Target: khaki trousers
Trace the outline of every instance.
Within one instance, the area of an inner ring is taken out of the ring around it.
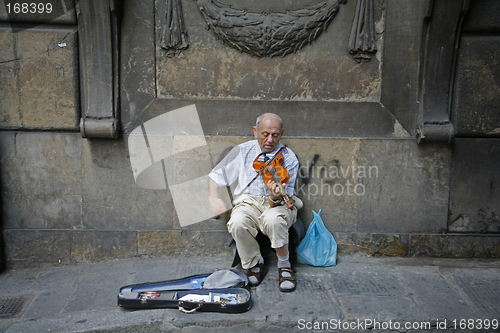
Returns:
[[[255,238],[259,230],[270,239],[272,248],[280,248],[288,243],[288,228],[295,222],[297,214],[297,207],[294,206],[293,210],[287,209],[286,206],[279,206],[271,208],[268,201],[268,197],[253,196],[244,193],[233,201],[234,206],[232,210],[231,217],[227,224],[228,229],[236,243],[237,249],[241,260],[241,264],[244,269],[254,267],[258,262],[261,256],[259,245]]]

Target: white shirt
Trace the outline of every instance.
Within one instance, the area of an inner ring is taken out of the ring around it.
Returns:
[[[248,194],[259,196],[268,196],[269,194],[266,186],[264,183],[262,176],[258,177],[248,188],[244,189],[252,180],[257,175],[257,171],[253,167],[253,163],[255,159],[262,151],[257,140],[252,140],[234,147],[226,157],[210,172],[209,177],[220,186],[230,186],[234,181],[239,180],[233,195]],[[290,175],[290,179],[286,185],[285,190],[286,194],[291,195],[295,195],[295,183],[299,165],[298,159],[291,149],[287,147],[283,150],[284,162],[283,166],[285,167]],[[267,157],[272,158],[279,149],[284,145],[280,142],[274,151],[266,154]]]

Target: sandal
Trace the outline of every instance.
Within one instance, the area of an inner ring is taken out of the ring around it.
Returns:
[[[248,269],[246,273],[247,277],[255,277],[258,281],[254,283],[250,282],[250,285],[254,287],[259,285],[262,281],[267,273],[267,268],[264,263],[261,263],[249,269]],[[251,270],[255,268],[259,268],[259,269],[258,273]]]
[[[294,273],[292,268],[288,267],[284,267],[286,268],[280,268],[278,269],[279,275],[279,290],[282,292],[291,292],[295,290],[296,288],[296,282]],[[281,286],[283,282],[288,281],[293,284],[293,288],[282,288]],[[284,274],[285,272],[289,273],[290,276],[283,276],[283,272]]]

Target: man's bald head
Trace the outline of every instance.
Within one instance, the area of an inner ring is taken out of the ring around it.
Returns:
[[[257,129],[262,120],[275,120],[279,121],[281,128],[282,129],[283,129],[283,125],[282,120],[279,116],[273,113],[265,113],[256,118],[256,127]]]
[[[258,117],[256,121],[256,124],[253,129],[254,135],[256,139],[257,139],[262,151],[266,153],[273,151],[277,146],[284,131],[281,118],[277,115],[272,113],[265,113]]]

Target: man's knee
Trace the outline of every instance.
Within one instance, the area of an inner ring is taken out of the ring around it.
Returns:
[[[237,221],[233,221],[232,223],[228,223],[228,230],[233,236],[237,236],[241,235],[242,232],[246,232],[247,228],[241,223]]]
[[[263,218],[263,222],[264,228],[265,228],[273,230],[278,229],[288,229],[288,223],[285,217],[281,216],[277,215],[279,216],[268,217],[264,219]]]
[[[259,231],[254,227],[252,227],[253,224],[251,219],[246,216],[242,215],[235,215],[228,221],[227,225],[229,233],[235,237],[239,237],[244,236],[249,233],[254,237]]]
[[[288,237],[288,230],[291,224],[288,220],[287,216],[280,214],[272,215],[266,215],[262,220],[262,232],[270,238],[272,244],[276,244],[277,240],[281,239],[285,242]]]
[[[276,209],[271,209],[261,216],[262,220],[262,224],[266,227],[273,228],[284,228],[288,229],[295,221],[296,213],[295,211],[285,210],[287,211]]]

